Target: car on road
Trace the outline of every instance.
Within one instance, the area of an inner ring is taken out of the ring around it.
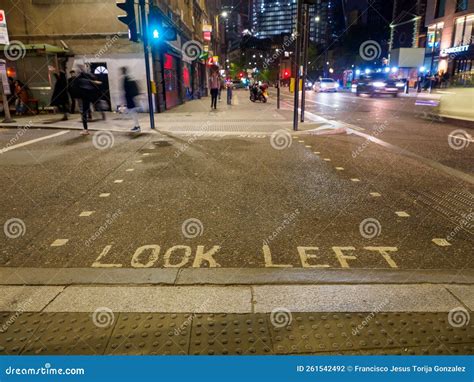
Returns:
[[[392,97],[397,97],[399,90],[396,85],[396,80],[393,80],[383,75],[375,75],[361,77],[358,81],[356,88],[356,95],[359,96],[363,94],[366,94],[372,97],[379,95],[386,94],[394,96]]]
[[[331,78],[321,78],[320,80],[315,82],[313,86],[313,90],[316,92],[337,92],[339,87],[339,83],[333,79]]]

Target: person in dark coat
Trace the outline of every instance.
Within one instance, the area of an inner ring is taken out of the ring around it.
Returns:
[[[134,126],[131,131],[134,132],[140,132],[141,130],[138,117],[137,110],[138,109],[136,104],[135,99],[140,93],[136,81],[130,78],[128,74],[128,67],[122,67],[121,70],[123,78],[123,88],[124,96],[126,103],[127,111],[132,117],[134,121]]]
[[[76,99],[78,98],[74,91],[74,89],[72,85],[76,77],[76,74],[74,70],[69,71],[70,76],[68,80],[68,91],[71,101],[70,113],[73,114],[75,113],[76,105]]]
[[[81,112],[83,127],[82,135],[89,135],[88,126],[88,115],[90,111],[91,103],[95,102],[97,98],[97,87],[102,83],[98,81],[94,75],[87,72],[86,71],[85,67],[81,65],[78,68],[79,73],[78,75],[71,84],[72,90],[81,101]]]
[[[67,120],[68,118],[69,99],[68,90],[68,83],[66,77],[65,72],[61,71],[58,73],[53,73],[56,80],[51,101],[51,106],[58,107],[59,111],[63,113],[63,117],[62,120]]]

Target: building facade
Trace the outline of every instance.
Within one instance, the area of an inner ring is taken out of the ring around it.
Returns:
[[[258,38],[273,38],[274,36],[289,35],[294,32],[296,28],[297,6],[296,0],[254,0],[252,3],[252,34]],[[319,44],[325,44],[331,39],[335,0],[316,0],[315,4],[310,6],[310,41]]]
[[[473,65],[474,57],[473,30],[474,18],[474,0],[428,0],[426,15],[427,38],[424,67],[431,72],[447,73],[452,83],[463,85],[472,85],[474,80],[474,70]]]
[[[27,84],[33,98],[38,100],[40,107],[48,107],[54,84],[52,73],[59,69],[70,70],[84,63],[103,83],[103,91],[111,111],[124,103],[121,86],[120,67],[127,66],[143,93],[146,89],[144,54],[142,44],[129,41],[127,27],[116,18],[123,13],[112,0],[20,0],[15,2],[10,2],[4,7],[11,44],[0,50],[0,56],[6,59],[9,74]],[[160,12],[168,24],[177,30],[177,40],[159,43],[151,41],[152,80],[156,83],[155,106],[158,111],[163,111],[186,101],[206,94],[207,75],[206,57],[219,55],[219,0],[156,0],[148,3],[147,14],[151,15],[156,11]],[[195,56],[183,54],[183,48],[187,42],[192,42],[202,54]],[[13,57],[8,51],[13,46],[20,47],[20,55]],[[142,104],[145,110],[148,106],[144,96]]]

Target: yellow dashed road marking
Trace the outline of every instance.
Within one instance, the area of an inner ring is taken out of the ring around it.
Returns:
[[[65,245],[69,240],[70,239],[56,239],[51,245],[51,247],[57,247]]]
[[[432,242],[441,247],[451,246],[451,245],[446,239],[440,238],[435,238],[431,240],[434,241]]]
[[[95,212],[93,211],[85,211],[81,212],[79,216],[82,217],[86,217],[90,216]]]

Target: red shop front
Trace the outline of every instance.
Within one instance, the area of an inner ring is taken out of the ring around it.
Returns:
[[[180,92],[180,69],[179,67],[180,59],[170,54],[166,53],[163,56],[164,61],[163,65],[164,73],[163,71],[166,104],[166,108],[169,109],[174,107],[182,103]]]

